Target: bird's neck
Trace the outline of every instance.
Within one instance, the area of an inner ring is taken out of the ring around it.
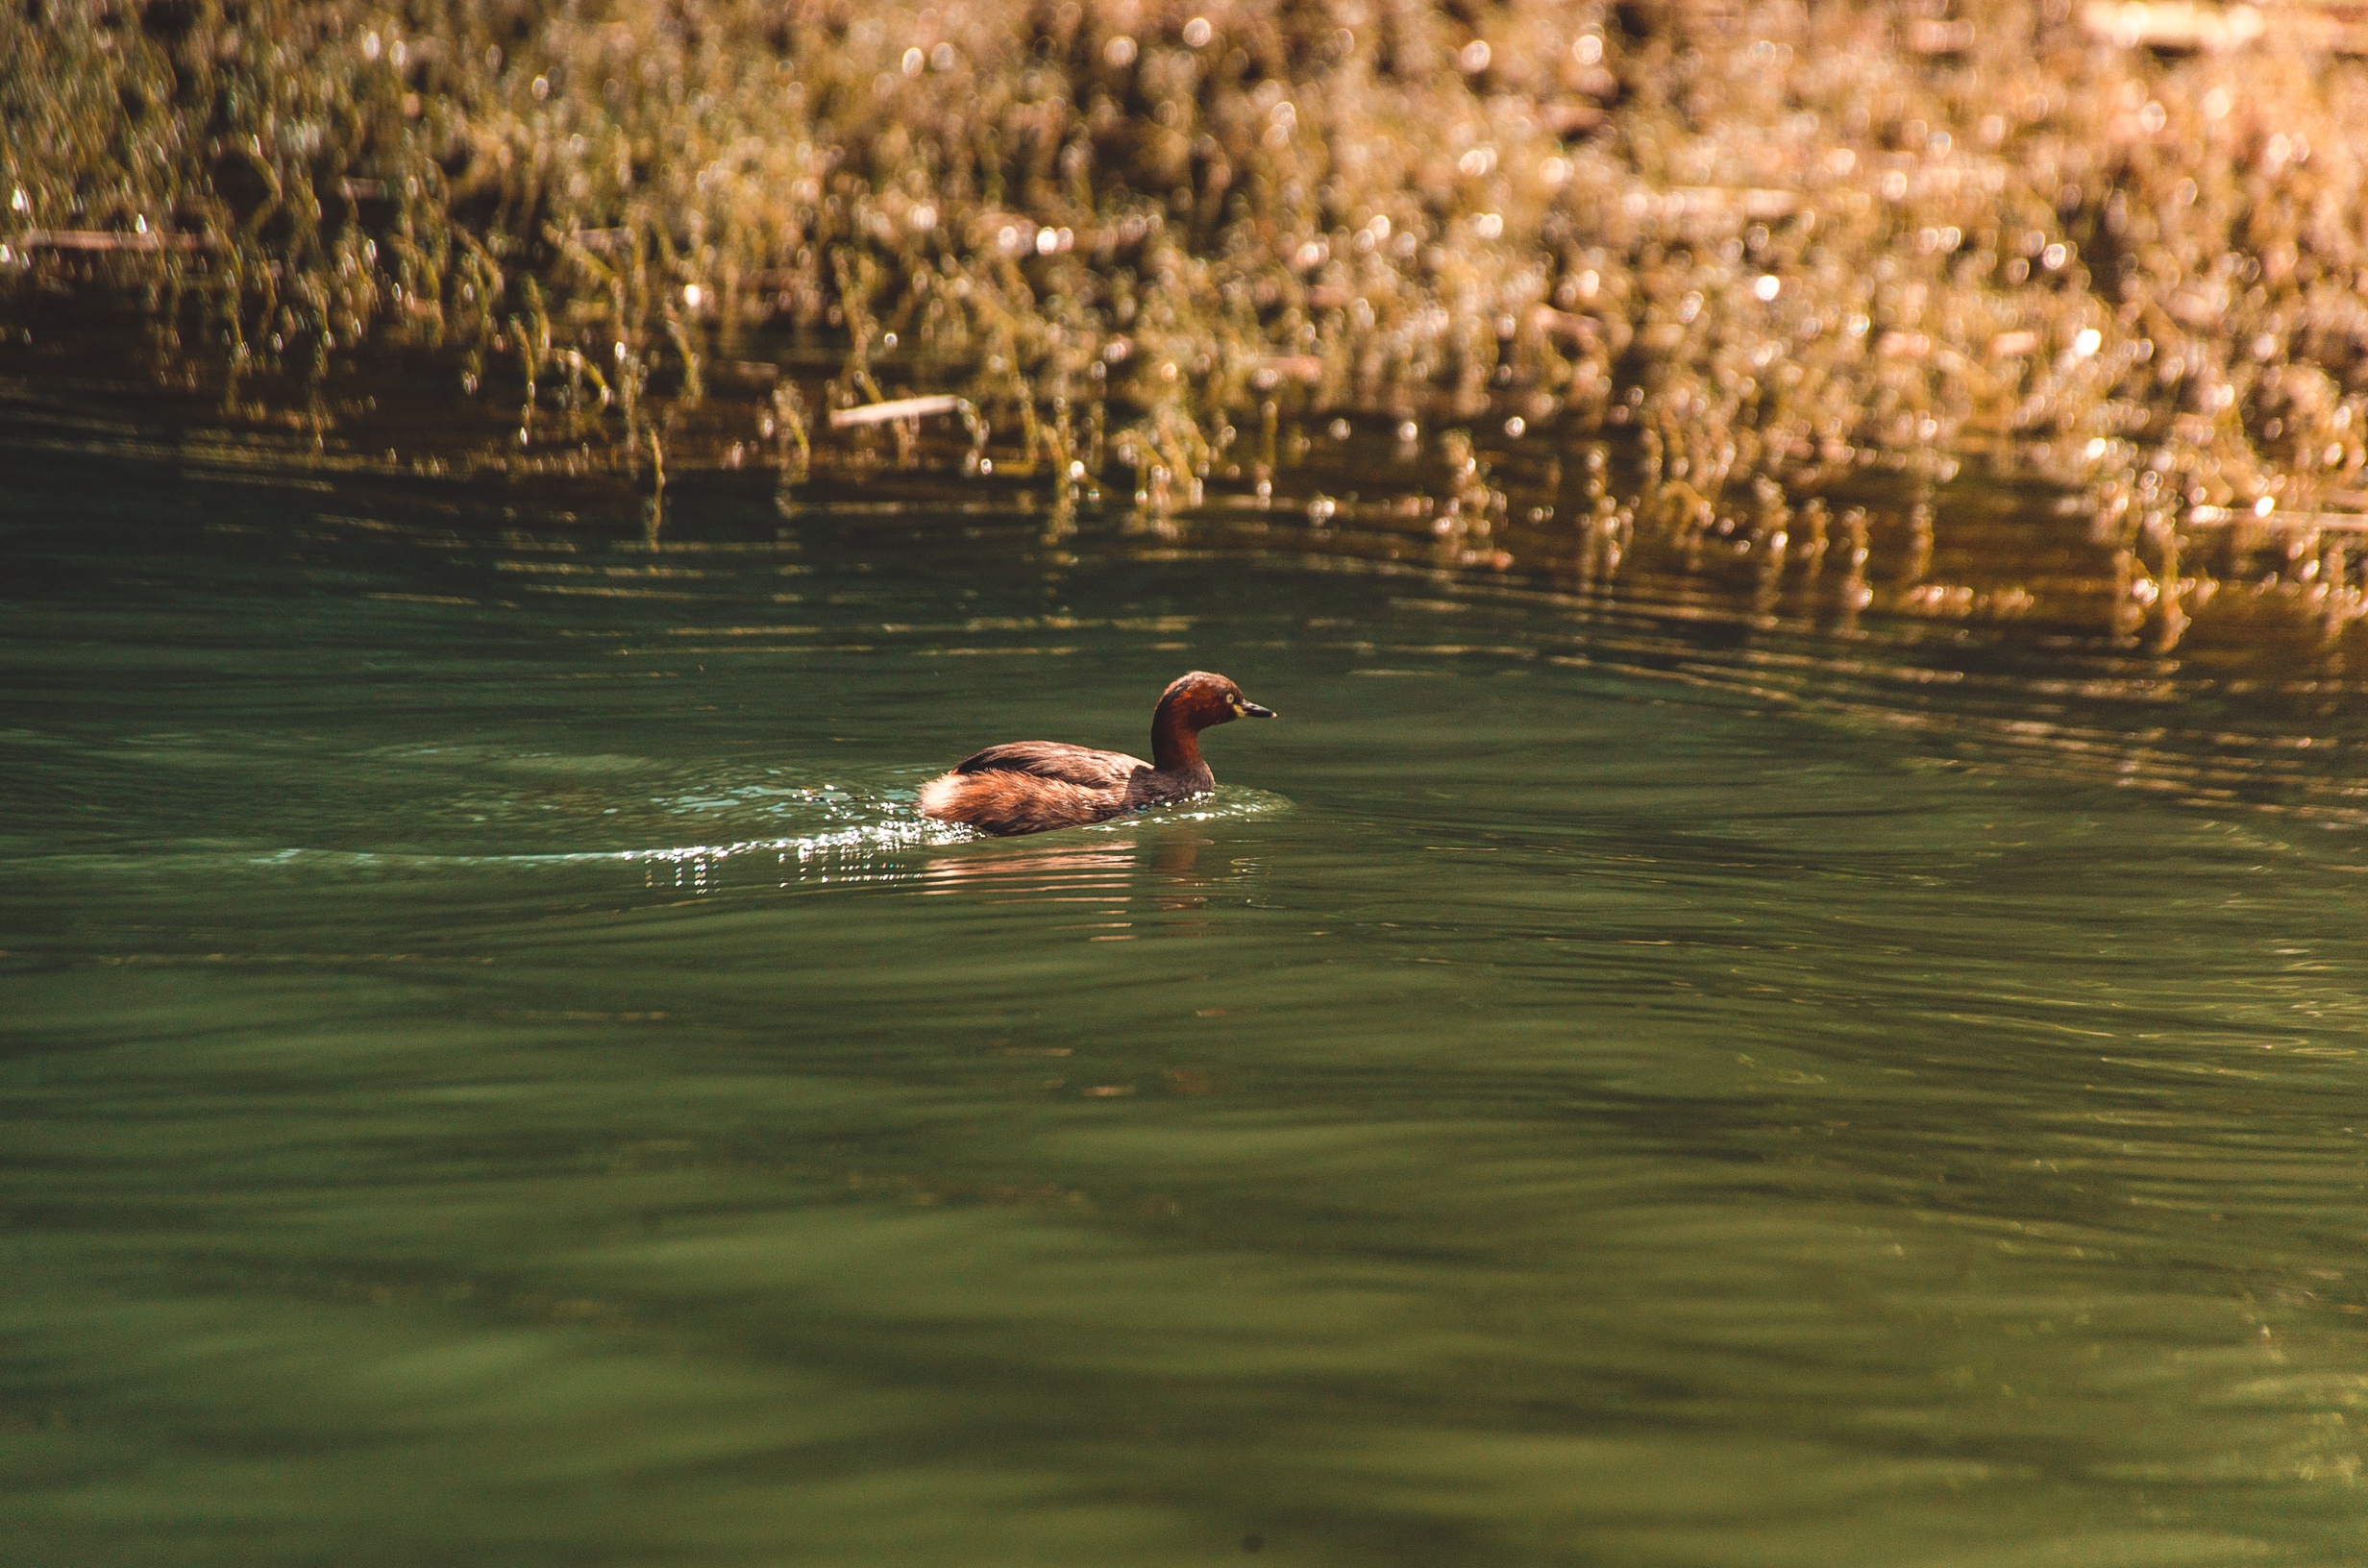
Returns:
[[[1186,723],[1183,714],[1171,704],[1163,703],[1155,714],[1153,728],[1153,762],[1156,769],[1169,772],[1206,770],[1197,743],[1197,731]]]

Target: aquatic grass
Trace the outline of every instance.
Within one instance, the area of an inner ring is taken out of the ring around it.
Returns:
[[[2332,12],[2000,3],[1915,7],[1512,2],[1466,9],[1356,0],[884,5],[591,0],[557,9],[491,0],[163,0],[148,5],[10,7],[0,43],[17,66],[0,86],[0,307],[23,319],[58,285],[145,290],[162,363],[213,375],[234,407],[290,403],[324,435],[344,420],[327,390],[354,355],[394,346],[441,355],[489,417],[514,408],[503,462],[610,462],[658,476],[668,461],[927,460],[940,451],[1046,481],[1062,501],[1122,475],[1150,510],[1191,504],[1229,471],[1270,488],[1310,421],[1344,412],[1441,430],[1496,424],[1618,440],[1631,515],[1586,502],[1588,538],[1641,524],[1685,544],[1722,525],[1788,542],[1794,504],[1887,474],[1912,502],[1971,455],[2032,463],[2096,491],[2096,521],[2175,612],[2184,580],[2177,535],[2216,511],[2326,517],[2368,502],[2368,44]],[[839,423],[825,416],[914,394],[962,399],[1001,439],[931,444],[907,421]],[[1474,507],[1453,501],[1460,542],[1477,550]],[[1450,497],[1474,460],[1441,449]]]

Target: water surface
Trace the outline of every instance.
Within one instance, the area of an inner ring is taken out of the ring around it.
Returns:
[[[216,454],[45,440],[13,445],[0,517],[0,1559],[44,1564],[1124,1562],[1808,1564],[2356,1563],[2368,1356],[2359,686],[2331,650],[2214,662],[1869,623],[1852,634],[1690,603],[1194,543],[1096,516],[1063,538],[1016,493],[981,488],[916,508],[678,485],[654,549],[625,504],[544,491],[239,469]],[[912,818],[917,783],[979,744],[1036,736],[1134,747],[1167,678],[1217,668],[1285,717],[1208,737],[1221,793],[1195,807],[1090,830],[987,843]]]

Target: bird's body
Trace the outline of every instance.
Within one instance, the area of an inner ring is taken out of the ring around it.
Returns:
[[[1094,822],[1206,795],[1215,788],[1215,776],[1197,748],[1198,730],[1241,717],[1273,717],[1271,711],[1246,700],[1232,680],[1196,671],[1174,681],[1162,696],[1153,718],[1153,761],[1122,753],[1046,741],[1008,743],[980,750],[922,787],[918,809],[931,819],[966,823],[991,835],[1011,836]]]

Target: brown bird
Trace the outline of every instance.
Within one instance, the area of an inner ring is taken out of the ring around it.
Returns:
[[[1215,788],[1215,776],[1198,750],[1198,731],[1244,717],[1274,719],[1274,711],[1247,700],[1235,681],[1219,674],[1194,671],[1172,683],[1159,699],[1152,722],[1152,760],[1054,742],[1031,741],[1000,745],[982,749],[924,785],[918,797],[921,814],[935,820],[965,823],[991,835],[1011,836],[1094,822],[1207,794]]]

